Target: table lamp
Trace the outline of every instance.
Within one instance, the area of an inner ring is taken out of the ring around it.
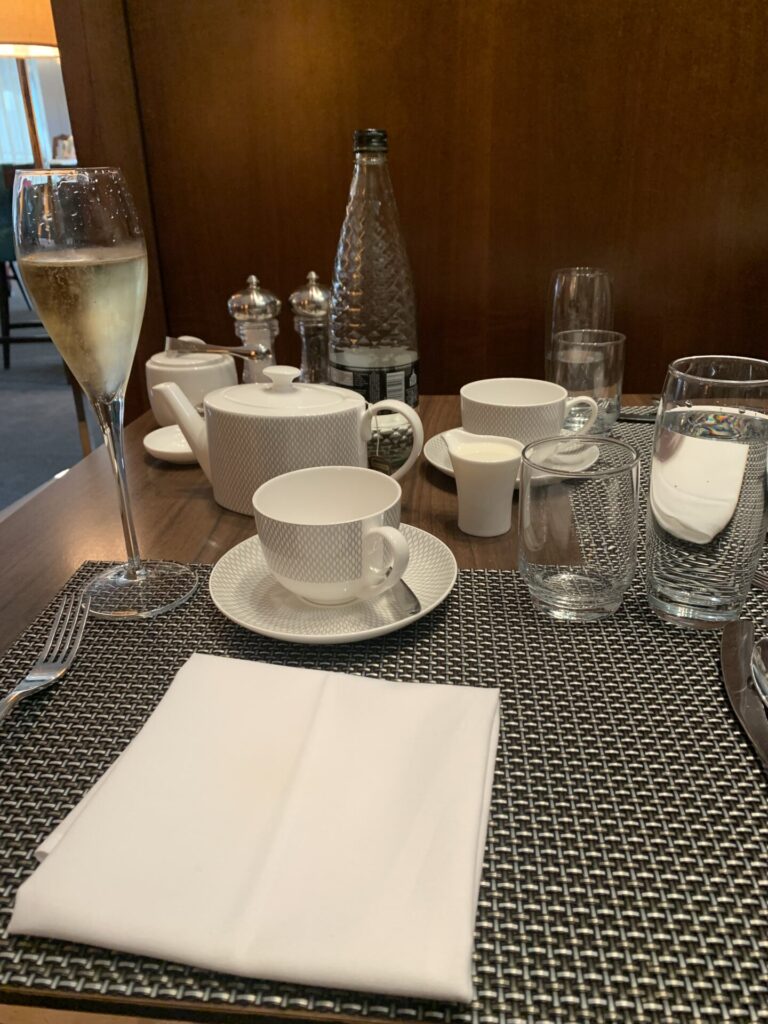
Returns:
[[[16,61],[28,130],[35,166],[43,168],[44,164],[25,60],[40,57],[58,57],[59,53],[51,9],[50,0],[4,0],[0,7],[0,57],[12,57]]]

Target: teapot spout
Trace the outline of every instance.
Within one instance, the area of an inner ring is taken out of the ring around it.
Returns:
[[[179,386],[174,382],[164,382],[153,386],[152,392],[173,419],[177,422],[207,478],[211,481],[211,471],[206,427],[204,419],[199,415]]]

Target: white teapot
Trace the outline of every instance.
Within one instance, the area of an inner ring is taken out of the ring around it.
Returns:
[[[419,456],[423,442],[423,428],[418,414],[403,402],[386,399],[368,407],[363,397],[353,391],[328,385],[295,383],[301,371],[295,367],[273,366],[263,369],[270,382],[241,384],[210,391],[205,397],[203,420],[178,386],[170,381],[153,387],[153,394],[179,425],[212,486],[215,499],[220,505],[242,514],[252,515],[252,496],[259,486],[273,477],[302,468],[332,465],[367,466],[367,443],[370,438],[374,414],[383,410],[398,412],[405,417],[413,429],[413,446],[407,460],[393,475],[396,480],[405,475]]]

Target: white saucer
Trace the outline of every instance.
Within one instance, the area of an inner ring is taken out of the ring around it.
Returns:
[[[411,553],[409,566],[403,577],[420,601],[421,611],[403,616],[387,593],[371,602],[356,601],[342,606],[313,605],[287,591],[271,576],[264,559],[259,538],[255,536],[235,546],[218,561],[210,576],[209,588],[212,601],[226,617],[249,630],[275,639],[304,644],[337,644],[364,640],[384,635],[402,628],[429,613],[447,597],[454,585],[457,571],[456,559],[446,545],[432,535],[414,527],[402,524],[401,531],[408,541]]]
[[[198,462],[179,426],[174,425],[154,430],[143,438],[144,449],[150,454],[159,459],[167,462],[183,464],[192,464]]]
[[[427,461],[434,467],[452,478],[455,476],[452,466],[448,449],[444,436],[449,431],[445,431],[429,439],[423,446],[423,453]],[[590,445],[584,452],[582,458],[563,461],[563,469],[576,472],[588,469],[599,459],[599,448],[595,445]],[[519,473],[515,485],[516,489],[519,485]]]

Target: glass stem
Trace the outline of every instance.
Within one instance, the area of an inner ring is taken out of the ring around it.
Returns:
[[[126,478],[123,439],[124,398],[120,396],[108,401],[94,401],[93,406],[102,431],[112,466],[119,493],[120,511],[128,559],[128,578],[135,578],[140,567],[140,555],[131,511],[129,495]]]

